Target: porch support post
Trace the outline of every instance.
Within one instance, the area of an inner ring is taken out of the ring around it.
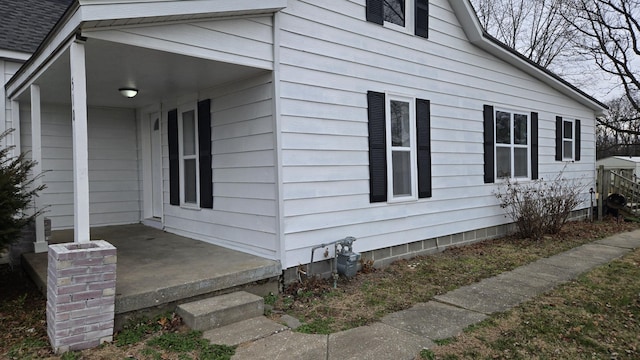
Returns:
[[[86,74],[84,41],[80,40],[76,40],[70,44],[71,93],[72,107],[73,151],[74,197],[74,242],[79,243],[86,243],[90,241],[89,215],[89,190],[88,167],[88,139],[86,89]]]
[[[41,108],[40,89],[39,85],[32,84],[30,87],[31,105],[31,124],[32,130],[31,134],[32,146],[32,159],[35,163],[32,170],[34,177],[33,186],[38,187],[42,185],[42,147],[41,124]],[[48,245],[45,236],[44,214],[40,214],[35,219],[35,234],[34,253],[40,253],[48,251]],[[38,211],[42,209],[43,205],[41,196],[36,196],[33,198],[34,206],[34,211]]]
[[[19,101],[12,100],[11,112],[12,122],[12,126],[15,130],[12,134],[13,143],[12,143],[15,147],[13,150],[13,156],[19,156],[21,152],[21,140],[20,117],[20,105]]]

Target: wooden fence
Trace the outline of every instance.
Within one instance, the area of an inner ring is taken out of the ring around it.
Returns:
[[[636,217],[640,215],[639,202],[640,204],[640,184],[639,180],[632,170],[626,169],[606,169],[601,165],[597,171],[597,191],[598,195],[597,199],[598,215],[598,219],[602,219],[604,213],[604,208],[607,204],[608,197],[612,194],[620,194],[625,198],[626,202],[620,210],[623,214],[634,216]]]

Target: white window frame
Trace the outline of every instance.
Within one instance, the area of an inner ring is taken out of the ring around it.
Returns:
[[[563,116],[562,121],[562,157],[563,161],[573,161],[575,157],[575,130],[576,132],[575,125],[575,121],[572,119],[565,119]],[[565,123],[570,123],[571,127],[571,138],[565,138]],[[565,143],[571,143],[571,156],[567,156],[565,153]]]
[[[412,34],[414,33],[415,11],[415,5],[414,0],[405,0],[405,25],[401,26],[394,23],[383,20],[383,27],[384,26],[396,30],[407,33]],[[384,7],[383,9],[383,18],[384,20]]]
[[[417,167],[417,150],[416,110],[415,108],[416,98],[409,96],[396,94],[386,93],[385,114],[386,139],[387,173],[387,203],[413,201],[418,200]],[[397,101],[409,103],[409,115],[410,113],[409,129],[410,147],[396,147],[392,146],[391,129],[391,101]],[[394,187],[393,176],[393,152],[398,151],[410,153],[410,168],[411,194],[408,196],[394,196],[393,191]]]
[[[179,158],[180,180],[180,201],[181,207],[196,209],[200,209],[200,185],[199,162],[199,152],[198,119],[197,106],[194,104],[191,104],[178,107],[178,127],[179,133],[178,138]],[[195,148],[194,154],[190,155],[184,155],[184,131],[183,114],[190,111],[193,111],[194,117],[194,144]],[[195,160],[195,167],[196,171],[195,178],[195,195],[196,199],[195,203],[190,202],[186,202],[185,195],[186,186],[185,171],[185,160]]]
[[[529,111],[500,108],[494,108],[493,118],[494,124],[494,174],[496,181],[506,181],[507,179],[518,180],[527,180],[531,179],[532,164],[531,161],[531,112]],[[498,143],[497,130],[498,112],[510,113],[510,143],[506,144]],[[515,144],[515,140],[514,121],[515,115],[523,115],[527,117],[527,145]],[[498,171],[498,153],[497,149],[500,148],[509,148],[511,162],[510,164],[511,174],[508,178],[499,176]],[[515,148],[523,148],[527,150],[527,176],[515,177]]]

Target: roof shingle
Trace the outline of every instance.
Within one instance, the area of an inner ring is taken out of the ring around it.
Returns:
[[[0,5],[0,49],[29,53],[34,53],[42,41],[66,10],[73,0],[1,0]]]

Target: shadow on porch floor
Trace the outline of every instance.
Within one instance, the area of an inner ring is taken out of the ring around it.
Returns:
[[[153,313],[166,310],[180,303],[214,294],[229,292],[236,289],[242,289],[261,295],[266,295],[269,291],[278,292],[278,278],[281,274],[281,268],[278,262],[213,245],[169,233],[139,224],[118,226],[110,226],[91,229],[91,239],[98,239],[107,241],[116,247],[118,255],[115,308],[116,317],[144,310]],[[46,293],[47,253],[34,254],[24,254],[23,266],[43,293]],[[73,242],[73,230],[52,231],[50,243]]]

